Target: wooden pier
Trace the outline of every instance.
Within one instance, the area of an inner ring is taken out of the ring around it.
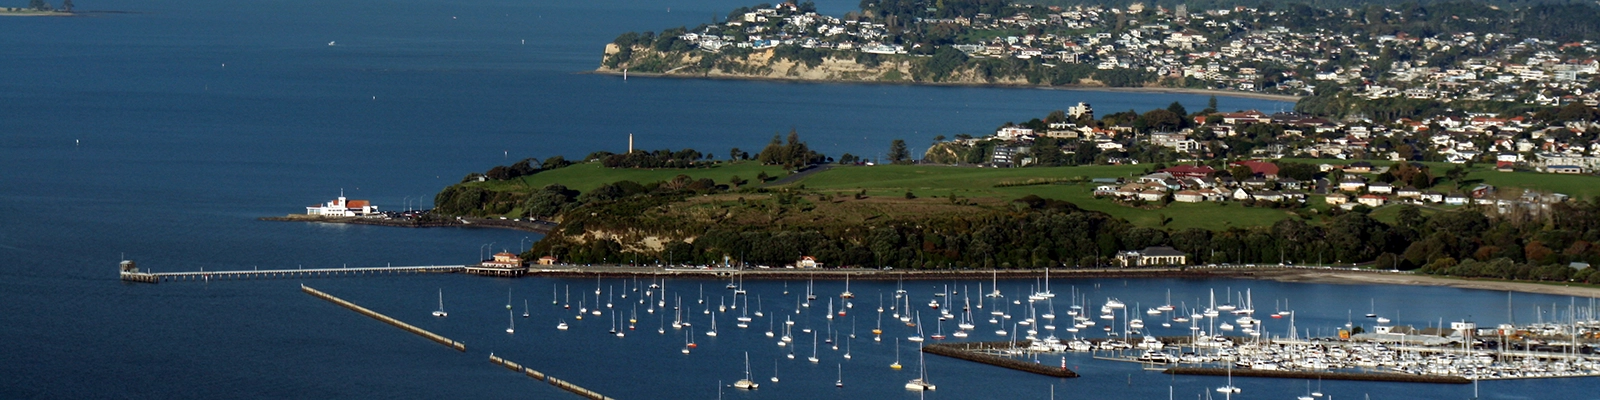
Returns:
[[[339,298],[306,286],[302,284],[301,288],[303,292],[344,307],[370,317],[397,327],[459,351],[466,352],[463,344],[384,315]]]
[[[522,373],[533,379],[544,381],[553,386],[592,400],[616,400],[611,398],[557,378],[548,376],[540,372],[495,355],[491,353],[488,359],[493,363],[501,366],[516,372]]]
[[[124,261],[121,266],[120,280],[132,282],[157,283],[164,281],[200,281],[221,280],[299,278],[399,274],[442,273],[453,273],[465,271],[466,266],[462,265],[402,266],[338,268],[283,269],[273,270],[238,270],[156,273],[139,271],[132,261]]]

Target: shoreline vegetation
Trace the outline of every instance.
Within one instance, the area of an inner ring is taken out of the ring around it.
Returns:
[[[1223,90],[1168,87],[1121,87],[1086,85],[1056,85],[992,82],[931,82],[812,78],[796,76],[790,77],[779,77],[760,75],[726,74],[684,74],[652,72],[626,72],[602,68],[595,70],[581,72],[588,74],[656,78],[740,80],[779,82],[868,85],[1004,88],[1135,93],[1210,95],[1214,96],[1279,101],[1294,103],[1300,100],[1302,96]]]
[[[10,16],[21,17],[59,17],[76,16],[75,12],[56,10],[42,10],[14,7],[0,7],[0,17]]]

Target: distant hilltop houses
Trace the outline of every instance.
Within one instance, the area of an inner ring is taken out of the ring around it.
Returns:
[[[376,215],[379,213],[377,206],[373,205],[367,200],[349,200],[342,194],[334,200],[319,205],[307,206],[307,215],[339,217],[350,217]]]

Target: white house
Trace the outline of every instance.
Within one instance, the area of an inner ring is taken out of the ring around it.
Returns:
[[[1358,203],[1372,207],[1378,207],[1384,205],[1387,201],[1386,197],[1370,194],[1361,196],[1357,199]]]
[[[378,213],[378,208],[366,200],[349,200],[341,194],[341,196],[334,200],[321,205],[307,206],[307,215],[347,217],[372,215]]]

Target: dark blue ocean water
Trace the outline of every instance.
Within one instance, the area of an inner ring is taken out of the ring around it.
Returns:
[[[717,339],[695,333],[699,348],[685,357],[681,332],[653,333],[662,315],[639,310],[641,328],[620,339],[606,335],[607,318],[581,320],[549,303],[553,284],[592,296],[595,281],[425,276],[124,285],[115,280],[116,261],[129,257],[156,271],[463,263],[488,248],[519,250],[538,236],[499,230],[449,229],[424,230],[261,222],[254,217],[286,214],[343,193],[392,209],[427,204],[438,189],[473,171],[525,158],[623,149],[631,132],[640,148],[692,148],[723,155],[728,147],[758,148],[775,133],[793,128],[824,153],[881,154],[893,138],[924,145],[935,135],[984,134],[1006,120],[1024,120],[1086,100],[1102,111],[1160,108],[1175,100],[1197,110],[1206,97],[1081,91],[814,84],[612,77],[579,73],[597,66],[600,48],[621,31],[698,24],[743,4],[736,1],[487,1],[177,2],[82,1],[79,9],[131,11],[74,18],[0,18],[0,218],[0,398],[574,398],[486,362],[489,351],[617,398],[715,398],[717,381],[738,380],[746,350],[764,387],[755,393],[727,393],[728,398],[913,398],[900,386],[916,373],[910,347],[903,349],[905,370],[891,372],[893,341],[870,342],[877,293],[892,291],[892,283],[855,283],[860,339],[850,345],[853,360],[825,347],[816,366],[807,362],[809,338],[797,338],[797,361],[764,336],[767,318],[742,331],[724,314]],[[1470,317],[1486,324],[1505,320],[1505,294],[1454,289],[1292,284],[1250,281],[1057,281],[1057,294],[1071,285],[1130,302],[1199,299],[1209,289],[1253,289],[1258,307],[1287,297],[1301,313],[1300,327],[1331,328],[1375,299],[1379,309],[1400,310],[1398,321],[1417,324]],[[1059,398],[1164,398],[1170,385],[1181,398],[1221,385],[1219,379],[1171,377],[1069,355],[1084,379],[1059,380],[934,357],[927,361],[935,398],[1045,398],[1054,387]],[[470,351],[458,353],[300,293],[302,282],[466,343]],[[1324,391],[1341,398],[1463,398],[1469,387],[1324,382]],[[1593,379],[1485,383],[1490,398],[1583,398],[1599,387]],[[803,317],[799,326],[825,327],[819,312],[796,315],[781,282],[748,282],[768,315]],[[1304,391],[1304,382],[1238,378],[1244,398],[1289,398]],[[532,318],[516,318],[517,334],[505,335],[507,289],[519,309],[529,299]],[[1565,297],[1516,295],[1513,308],[1522,316]],[[1281,109],[1284,103],[1221,97],[1222,109]],[[441,287],[452,315],[444,320],[428,317]],[[669,282],[672,293],[693,297],[699,282]],[[855,1],[821,1],[824,12],[843,14]],[[924,303],[935,283],[908,285]],[[708,296],[725,296],[720,282],[705,282]],[[887,322],[888,338],[908,335],[903,326]],[[820,294],[838,293],[840,282],[818,283]],[[842,362],[846,389],[831,386]],[[574,324],[568,332],[553,329],[558,317]],[[775,358],[782,382],[768,385]],[[705,314],[692,314],[696,328],[710,324]],[[1032,282],[1001,282],[1008,291]]]

